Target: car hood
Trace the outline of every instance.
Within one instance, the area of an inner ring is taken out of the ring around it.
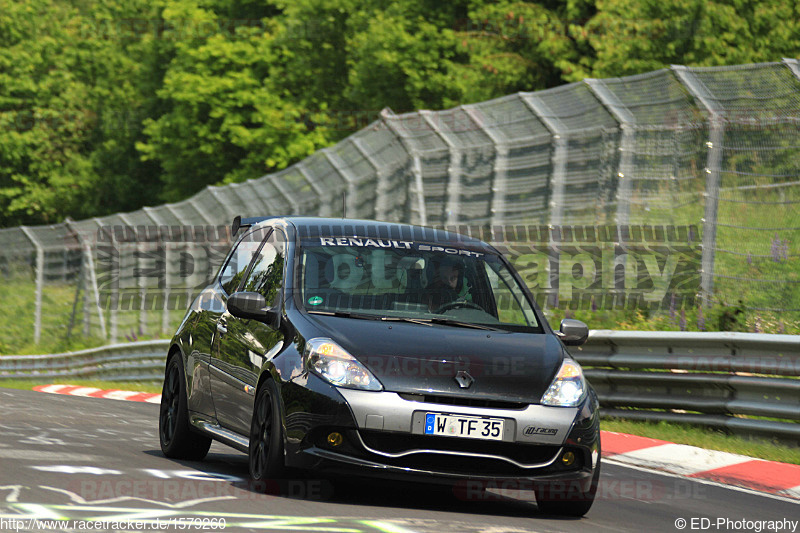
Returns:
[[[450,326],[377,321],[317,315],[309,316],[322,333],[335,341],[365,365],[381,382],[386,390],[401,393],[455,396],[529,403],[538,403],[552,381],[563,359],[564,353],[561,343],[551,334],[525,333],[483,330]],[[462,383],[471,381],[469,387],[463,388],[455,378],[461,372],[466,372],[469,376],[462,375]]]

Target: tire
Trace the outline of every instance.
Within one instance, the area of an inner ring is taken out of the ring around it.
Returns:
[[[257,490],[266,491],[273,480],[280,479],[285,473],[284,446],[278,394],[277,387],[272,379],[267,379],[259,388],[256,395],[251,426],[249,448],[249,468],[253,485]]]
[[[600,472],[600,460],[598,454],[598,461],[588,490],[568,490],[572,487],[568,482],[566,490],[564,484],[548,484],[535,488],[536,502],[540,512],[547,514],[578,517],[585,515],[590,509],[594,501],[598,485]]]
[[[159,420],[159,433],[161,449],[165,456],[176,459],[195,460],[202,460],[207,454],[211,444],[211,438],[194,431],[189,424],[185,376],[182,359],[179,354],[174,354],[169,359],[166,367],[164,383],[162,393]]]

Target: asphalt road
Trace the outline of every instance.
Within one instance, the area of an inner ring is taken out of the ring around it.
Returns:
[[[215,443],[203,462],[185,462],[166,459],[160,452],[157,434],[158,405],[56,395],[0,388],[0,531],[38,531],[30,519],[61,519],[75,531],[86,530],[81,520],[100,521],[133,531],[164,526],[172,519],[171,530],[219,531],[224,519],[225,531],[232,531],[421,532],[462,531],[468,532],[677,531],[676,520],[686,519],[685,531],[729,531],[754,531],[754,525],[735,521],[799,520],[799,503],[750,492],[605,463],[597,502],[583,519],[567,519],[539,513],[530,493],[510,487],[483,495],[467,489],[434,489],[379,481],[325,480],[309,475],[269,487],[270,495],[251,490],[247,481],[247,456]]]

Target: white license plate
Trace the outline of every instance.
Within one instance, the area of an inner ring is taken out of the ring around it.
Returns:
[[[440,436],[464,437],[469,438],[495,440],[503,440],[504,419],[474,417],[435,413],[426,413],[424,434]]]

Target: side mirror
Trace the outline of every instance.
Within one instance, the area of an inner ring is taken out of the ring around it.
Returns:
[[[589,331],[588,326],[584,323],[578,320],[572,319],[562,319],[560,326],[560,330],[558,333],[563,343],[569,346],[579,346],[585,343],[588,337]]]
[[[278,316],[278,311],[274,308],[267,306],[264,296],[256,292],[243,292],[234,292],[227,300],[227,309],[231,315],[241,318],[249,319],[253,319],[265,322],[272,322],[276,320]]]

